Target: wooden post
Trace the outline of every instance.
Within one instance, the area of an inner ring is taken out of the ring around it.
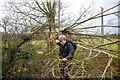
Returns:
[[[101,35],[103,36],[104,35],[104,31],[103,22],[103,8],[101,6]]]
[[[100,6],[101,10],[101,36],[104,36],[104,30],[103,23],[104,25],[103,20],[103,8],[101,7]],[[101,43],[104,43],[104,39],[101,39]]]
[[[58,0],[58,32],[60,36],[60,0]]]

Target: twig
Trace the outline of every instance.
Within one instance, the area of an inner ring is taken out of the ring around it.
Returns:
[[[93,48],[96,48],[108,45],[113,44],[120,42],[120,40],[119,40],[112,42],[99,45],[98,45]]]
[[[90,53],[89,53],[88,58],[87,56],[85,60],[88,60],[90,57],[92,53],[92,49],[90,49]]]
[[[101,77],[101,80],[104,78],[105,78],[105,74],[107,70],[110,65],[111,61],[112,63],[113,58],[111,57],[109,60],[107,65]]]
[[[108,52],[104,50],[100,49],[92,49],[92,50],[96,52],[100,52],[108,55],[109,57],[120,58],[120,57],[117,56],[113,54],[111,54]],[[90,48],[84,46],[76,45],[83,48],[87,50],[91,49]]]

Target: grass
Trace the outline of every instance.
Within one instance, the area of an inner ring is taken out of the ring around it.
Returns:
[[[47,50],[47,43],[46,42],[42,40],[41,41],[33,40],[35,41],[31,41],[31,43],[36,51],[46,52]]]
[[[31,41],[31,45],[32,44],[35,51],[41,51],[46,53],[47,55],[46,51],[47,53],[47,42],[43,40],[37,41],[39,40],[33,40],[35,41]],[[99,39],[82,39],[80,40],[84,42],[82,43],[88,44],[94,46],[100,45],[101,44],[109,43],[112,42],[108,40],[104,39],[104,43],[101,43],[101,40]],[[120,50],[118,50],[118,45],[116,44],[111,44],[109,45],[108,45],[100,47],[101,48],[113,51],[117,52],[116,51],[120,51]],[[89,54],[86,54],[90,52],[89,51],[86,53],[83,51],[82,53],[81,51],[77,49],[78,51],[77,50],[75,54],[81,54],[81,58],[83,58]],[[118,39],[113,39],[112,41],[116,41]],[[57,50],[56,50],[57,52],[59,51]],[[96,54],[96,53],[95,52],[95,54]]]

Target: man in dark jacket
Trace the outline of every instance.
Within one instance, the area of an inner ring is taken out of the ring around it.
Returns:
[[[74,55],[75,50],[72,44],[69,40],[67,40],[65,35],[60,35],[58,38],[58,40],[56,40],[57,45],[59,45],[59,55],[61,60],[59,64],[60,70],[60,72],[62,76],[65,80],[68,80],[69,79],[67,74],[64,69],[67,65],[66,61],[67,63],[67,60],[72,60],[72,59]]]

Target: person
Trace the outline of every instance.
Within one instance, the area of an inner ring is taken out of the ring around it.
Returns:
[[[73,59],[75,50],[71,42],[69,42],[71,41],[67,39],[65,35],[60,35],[56,41],[56,42],[59,47],[59,57],[61,61],[60,61],[59,65],[60,71],[61,76],[62,75],[63,80],[69,80],[69,77],[67,73],[66,73],[64,68],[67,66],[67,62],[69,59],[69,61]],[[70,68],[70,66],[67,67]],[[68,68],[68,70],[69,70],[69,69]]]

